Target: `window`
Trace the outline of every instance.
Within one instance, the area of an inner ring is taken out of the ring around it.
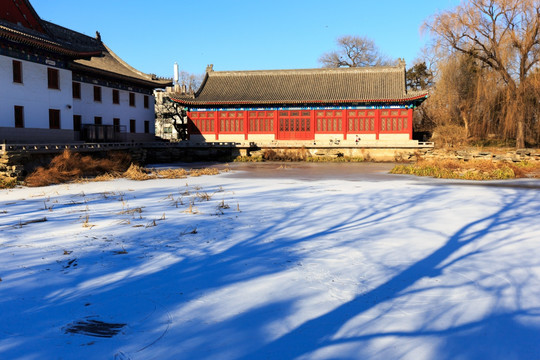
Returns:
[[[115,133],[116,132],[120,132],[120,119],[118,118],[113,118],[113,124]]]
[[[73,130],[76,131],[81,131],[82,123],[82,116],[80,115],[73,115]]]
[[[77,82],[73,82],[72,85],[72,94],[74,99],[81,99],[81,84]]]
[[[97,125],[102,125],[102,117],[94,117],[94,124]]]
[[[24,117],[23,106],[14,106],[14,112],[15,128],[24,128]]]
[[[144,133],[148,134],[150,131],[150,121],[144,121]]]
[[[136,106],[135,101],[135,94],[133,93],[129,93],[129,105],[133,107],[135,107]]]
[[[102,97],[101,88],[100,86],[94,86],[93,91],[94,97],[94,101],[96,102],[100,102],[102,101]]]
[[[220,112],[219,115],[220,119],[219,124],[219,132],[236,133],[242,133],[244,130],[243,125],[244,121],[243,120],[244,114],[243,110],[238,112]]]
[[[149,108],[149,98],[146,94],[144,97],[144,108]]]
[[[12,61],[13,67],[13,82],[16,83],[22,83],[22,62],[20,61],[14,60]]]
[[[119,98],[119,90],[113,89],[112,92],[112,98],[113,104],[118,104],[120,103]]]
[[[56,109],[49,109],[49,128],[52,129],[60,129],[60,110]]]
[[[136,120],[132,119],[130,119],[130,133],[135,133],[136,131]]]
[[[59,84],[59,73],[58,69],[50,68],[47,69],[48,81],[48,88],[51,89],[60,89]]]

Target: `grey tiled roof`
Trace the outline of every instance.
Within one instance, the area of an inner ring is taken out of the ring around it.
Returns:
[[[41,48],[51,52],[61,54],[73,60],[72,69],[94,74],[136,83],[148,87],[164,87],[171,84],[172,80],[158,79],[154,75],[142,73],[130,66],[103,44],[99,37],[91,37],[44,20],[40,19],[29,2],[24,0],[28,8],[33,12],[43,31],[28,28],[20,24],[16,24],[5,19],[0,19],[0,40],[24,44],[33,48]]]
[[[405,67],[401,65],[393,67],[333,68],[286,70],[252,71],[226,71],[220,72],[208,71],[201,87],[192,99],[175,93],[170,97],[178,102],[193,106],[235,104],[279,104],[329,103],[404,102],[424,97],[428,94],[424,92],[407,92],[405,84]]]
[[[144,73],[132,67],[125,62],[110,49],[106,45],[101,43],[102,49],[102,57],[93,57],[89,60],[81,59],[74,61],[73,69],[78,70],[95,72],[99,72],[103,75],[115,76],[119,75],[122,77],[132,79],[139,83],[142,83],[148,86],[159,87],[164,87],[171,84],[172,80],[162,79],[157,79],[154,75]]]

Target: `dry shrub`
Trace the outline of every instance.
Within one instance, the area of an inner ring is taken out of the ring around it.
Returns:
[[[0,176],[0,189],[6,189],[15,187],[17,184],[17,179],[14,177],[8,177],[1,175]]]
[[[457,125],[443,125],[437,127],[433,134],[432,139],[438,146],[445,147],[453,147],[465,145],[467,142],[467,132],[465,128]]]
[[[113,153],[109,154],[109,158],[97,159],[90,156],[83,156],[78,153],[73,153],[66,149],[63,153],[53,158],[47,168],[40,167],[28,176],[25,180],[26,185],[31,187],[44,186],[72,181],[79,179],[83,177],[101,175],[107,173],[116,173],[125,170],[130,161],[129,155],[120,153]]]

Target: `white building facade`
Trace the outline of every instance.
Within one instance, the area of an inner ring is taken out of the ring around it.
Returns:
[[[19,2],[16,8],[21,14],[9,7],[10,0],[6,9],[0,9],[0,141],[8,143],[60,143],[84,141],[92,142],[153,141],[155,137],[155,119],[153,89],[167,86],[171,81],[157,79],[152,75],[141,73],[127,64],[102,43],[99,34],[93,38],[42,20],[37,15],[28,1]]]

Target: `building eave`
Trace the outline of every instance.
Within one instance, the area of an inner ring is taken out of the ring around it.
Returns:
[[[50,52],[76,59],[79,58],[89,58],[93,56],[99,56],[102,51],[87,51],[83,52],[79,51],[75,51],[64,47],[60,44],[56,42],[28,34],[0,25],[0,37],[12,42],[49,51]]]
[[[286,100],[264,101],[201,101],[193,100],[171,96],[168,97],[173,101],[180,104],[192,107],[221,106],[231,105],[235,106],[246,105],[269,105],[267,106],[284,105],[297,106],[303,104],[317,105],[348,104],[380,104],[397,103],[401,104],[422,101],[426,99],[428,95],[426,92],[415,96],[400,98],[374,99],[347,99],[321,100],[302,100],[296,101]]]

